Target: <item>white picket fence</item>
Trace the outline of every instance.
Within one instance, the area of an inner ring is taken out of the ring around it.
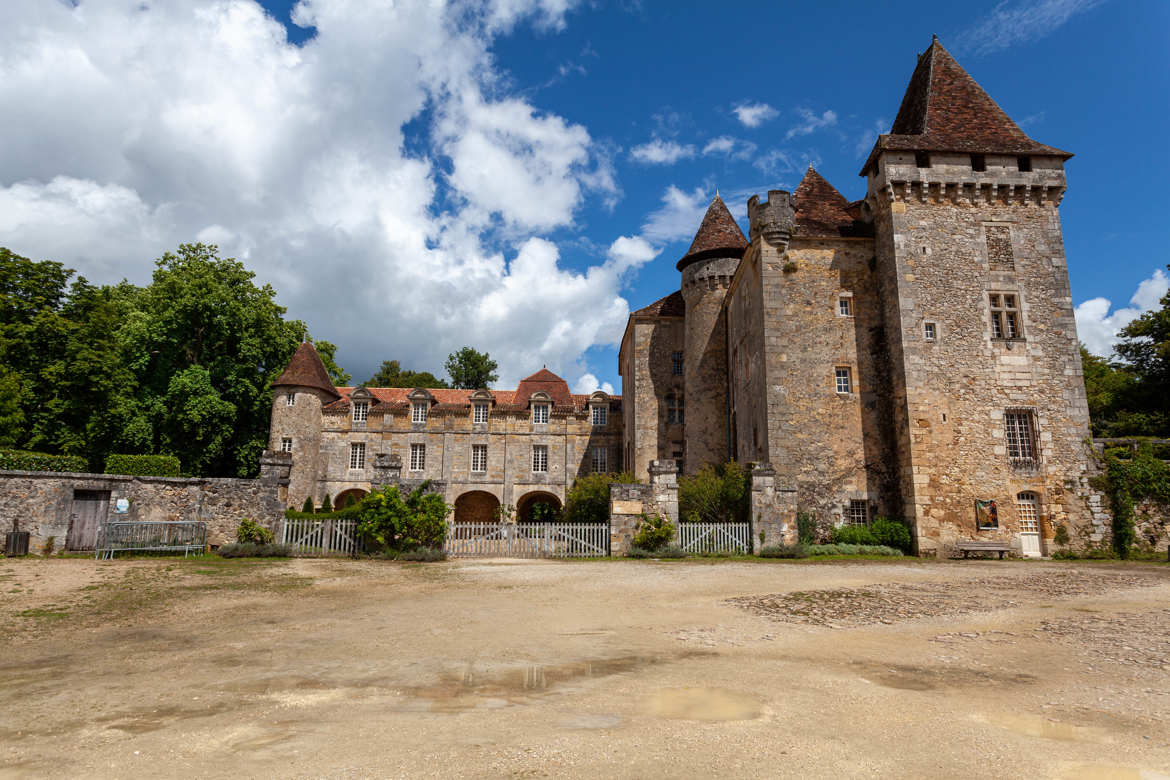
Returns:
[[[680,522],[676,528],[675,544],[685,551],[691,553],[721,553],[732,552],[745,554],[751,551],[751,527],[749,522],[728,522],[722,523],[700,522]]]
[[[564,523],[514,524],[494,523],[449,523],[445,550],[449,557],[499,557],[546,558],[603,557],[609,555],[609,525],[605,523]]]
[[[356,521],[333,518],[316,519],[312,518],[285,518],[283,526],[281,543],[291,546],[294,554],[309,555],[351,555],[357,552],[359,548],[356,536]]]

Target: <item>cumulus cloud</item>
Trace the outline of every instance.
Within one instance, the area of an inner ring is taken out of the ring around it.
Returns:
[[[614,389],[610,382],[600,383],[596,376],[591,373],[585,373],[578,379],[573,388],[573,392],[575,393],[588,395],[600,389],[607,394],[614,395]]]
[[[699,226],[710,202],[710,198],[704,188],[699,187],[690,192],[684,191],[673,185],[669,185],[662,198],[662,206],[648,216],[642,228],[642,235],[650,241],[664,243],[693,237]]]
[[[1040,39],[1054,32],[1074,17],[1104,4],[1108,0],[1024,0],[1020,2],[999,2],[989,14],[967,30],[960,32],[956,37],[959,50],[981,55],[991,54],[1021,44]]]
[[[780,112],[766,103],[756,102],[754,103],[742,103],[733,107],[733,112],[739,121],[746,127],[755,128],[770,120],[776,118]]]
[[[675,142],[655,138],[631,149],[630,158],[635,161],[646,164],[673,164],[679,160],[694,157],[696,148],[691,144],[681,145]]]
[[[1119,340],[1117,335],[1120,330],[1147,311],[1159,308],[1161,300],[1170,287],[1170,280],[1164,270],[1158,268],[1151,277],[1142,281],[1129,302],[1130,306],[1111,311],[1111,300],[1099,297],[1084,301],[1074,309],[1079,339],[1093,354],[1109,357]]]
[[[288,44],[285,29],[253,0],[110,0],[56,3],[26,1],[8,8],[0,39],[0,96],[7,120],[0,126],[0,236],[17,253],[62,261],[95,281],[148,280],[154,258],[188,240],[215,242],[276,288],[290,316],[307,320],[314,335],[340,344],[340,361],[360,379],[391,357],[412,368],[438,370],[446,353],[469,343],[497,358],[502,387],[546,363],[553,371],[578,370],[586,349],[618,340],[629,308],[621,294],[624,276],[652,256],[649,242],[620,238],[595,266],[567,269],[556,245],[537,234],[572,227],[576,212],[591,197],[612,206],[620,194],[608,151],[585,128],[512,94],[489,53],[494,37],[523,24],[559,30],[574,4],[569,0],[501,0],[449,7],[421,0],[385,4],[335,0],[303,0],[292,9],[293,21],[317,31],[302,47]]]
[[[799,123],[789,128],[785,136],[786,139],[810,134],[822,128],[836,125],[838,117],[833,110],[827,110],[818,116],[815,112],[806,108],[799,108],[795,111],[801,119]]]
[[[744,160],[748,159],[757,151],[757,145],[752,142],[726,135],[722,135],[712,139],[703,147],[702,152],[703,156],[722,155],[733,159]]]

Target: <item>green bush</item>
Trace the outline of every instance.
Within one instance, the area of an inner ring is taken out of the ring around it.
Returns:
[[[766,558],[790,558],[792,559],[808,557],[809,553],[806,545],[800,544],[793,545],[782,545],[766,546],[762,548],[759,553],[759,557]]]
[[[530,522],[537,523],[550,523],[557,522],[559,513],[558,509],[551,503],[543,501],[537,501],[531,506],[529,517]]]
[[[259,544],[252,542],[239,542],[221,546],[216,552],[222,558],[248,558],[257,557],[261,558],[272,557],[289,557],[291,553],[291,547],[283,544]]]
[[[809,512],[798,512],[797,517],[798,539],[800,544],[805,545],[816,543],[816,518],[814,514]]]
[[[330,495],[326,493],[323,499],[320,507],[319,512],[324,513],[330,513],[334,510],[331,501]]]
[[[352,507],[346,510],[336,510],[332,512],[326,513],[310,511],[307,512],[290,509],[285,510],[284,515],[287,519],[322,519],[346,517],[346,518],[353,517],[349,513]]]
[[[35,471],[76,472],[85,473],[88,469],[85,458],[78,456],[54,455],[45,453],[8,449],[0,449],[0,470]]]
[[[42,556],[49,556],[53,554],[55,550],[56,540],[56,536],[50,535],[43,543],[41,551]]]
[[[633,538],[633,546],[651,551],[656,551],[668,545],[674,537],[675,528],[668,518],[656,514],[652,517],[642,514]]]
[[[413,550],[403,552],[398,555],[397,559],[402,561],[417,562],[434,562],[446,560],[446,554],[444,550],[437,548],[420,547]]]
[[[877,544],[897,549],[906,554],[911,554],[913,545],[910,529],[904,522],[882,516],[877,516],[870,526],[870,530]]]
[[[301,513],[304,514],[310,515],[314,513],[314,505],[311,497],[306,497],[306,498],[302,505]]]
[[[706,466],[693,476],[678,478],[679,518],[688,522],[724,522],[745,521],[748,516],[748,507],[750,499],[750,481],[747,473],[740,464],[732,461],[716,466]]]
[[[1148,499],[1165,506],[1170,505],[1170,465],[1155,457],[1150,443],[1144,442],[1138,444],[1136,453],[1126,450],[1123,454],[1107,450],[1105,456],[1105,472],[1102,486],[1109,497],[1113,516],[1113,549],[1123,560],[1129,557],[1136,538],[1134,519],[1134,508],[1137,501]]]
[[[250,519],[244,518],[240,523],[237,530],[237,541],[241,543],[251,543],[259,545],[273,544],[275,537],[273,531],[270,530]]]
[[[633,484],[639,482],[629,471],[616,474],[590,474],[576,479],[566,497],[563,517],[565,522],[576,523],[599,523],[608,522],[610,509],[610,484]]]
[[[832,530],[830,542],[834,544],[869,545],[875,545],[879,543],[873,532],[867,526],[846,524],[836,527]]]
[[[178,457],[167,455],[141,455],[111,454],[106,459],[104,473],[137,476],[180,477],[181,465]]]
[[[445,541],[447,529],[446,518],[451,510],[440,495],[429,492],[430,484],[428,480],[403,498],[396,485],[385,486],[366,495],[359,504],[342,512],[343,516],[357,519],[357,533],[369,550],[401,552],[422,547],[440,549]]]
[[[626,553],[626,557],[640,559],[659,558],[682,558],[687,557],[687,553],[677,546],[668,545],[655,550],[650,550],[636,546],[631,547]]]
[[[885,556],[898,557],[903,555],[902,551],[882,545],[871,545],[840,543],[832,544],[816,544],[807,546],[807,551],[810,556],[857,555]]]

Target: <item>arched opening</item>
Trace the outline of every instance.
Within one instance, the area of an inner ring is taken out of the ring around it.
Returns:
[[[334,509],[339,510],[358,503],[368,494],[364,489],[354,488],[341,492],[332,503]]]
[[[517,507],[516,518],[518,523],[529,523],[554,522],[560,519],[562,506],[560,501],[554,494],[538,491],[524,495],[518,502]]]
[[[500,504],[499,500],[492,494],[485,491],[470,491],[459,496],[455,501],[454,522],[459,523],[491,523],[496,521],[496,511]]]

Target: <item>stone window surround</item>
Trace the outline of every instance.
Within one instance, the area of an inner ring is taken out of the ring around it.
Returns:
[[[842,514],[845,525],[869,525],[869,504],[867,498],[849,498],[842,508]]]
[[[428,412],[428,404],[424,401],[412,401],[411,420],[412,424],[422,424],[427,422]]]
[[[851,318],[854,316],[853,303],[853,293],[849,291],[838,293],[837,304],[837,316],[845,318]]]
[[[596,427],[600,426],[604,426],[608,424],[608,405],[595,404],[591,406],[591,419],[592,425]]]
[[[987,291],[985,299],[988,305],[991,338],[995,341],[1025,341],[1022,312],[1022,297],[1018,290],[998,287]]]
[[[838,365],[834,367],[835,387],[835,392],[839,395],[848,395],[852,394],[857,390],[853,378],[853,371],[851,366],[845,365]]]
[[[608,447],[598,445],[591,448],[590,459],[592,473],[608,473]]]
[[[471,455],[471,471],[474,473],[484,473],[487,469],[487,444],[472,444]]]
[[[368,421],[369,401],[354,401],[352,411],[352,421],[359,423],[364,423]]]
[[[365,468],[365,456],[366,444],[363,442],[351,442],[350,447],[349,470],[361,470]]]
[[[485,424],[489,421],[490,405],[485,402],[477,402],[473,404],[473,424]]]
[[[923,322],[923,336],[924,340],[933,342],[938,340],[938,326],[936,321],[928,320]]]
[[[548,445],[542,445],[534,444],[532,447],[532,473],[548,473]]]
[[[1029,407],[1009,407],[1003,411],[1003,424],[1005,451],[1010,465],[1016,468],[1032,469],[1038,466],[1040,461],[1040,441],[1036,411]]]
[[[425,468],[426,454],[426,445],[421,443],[410,443],[410,456],[409,471],[423,471]]]
[[[289,437],[283,437],[281,441],[280,452],[291,453],[293,450],[293,439]]]
[[[551,397],[544,391],[539,392],[534,393],[530,399],[531,409],[531,421],[533,425],[548,425],[552,403]]]

